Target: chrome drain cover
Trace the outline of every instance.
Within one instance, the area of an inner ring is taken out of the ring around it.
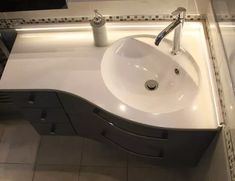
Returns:
[[[152,90],[150,91],[157,89],[158,87],[158,82],[154,80],[149,80],[145,82],[145,88],[148,90]]]

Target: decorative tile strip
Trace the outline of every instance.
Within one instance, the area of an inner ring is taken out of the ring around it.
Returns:
[[[83,16],[79,17],[67,17],[53,18],[25,19],[20,18],[18,19],[0,19],[0,29],[10,29],[19,27],[17,26],[32,25],[37,25],[41,24],[43,25],[48,24],[52,24],[81,23],[86,23],[90,21],[93,17],[88,17]],[[165,14],[161,14],[157,15],[128,15],[118,16],[120,15],[114,16],[105,16],[107,22],[123,22],[121,21],[129,22],[134,21],[132,22],[141,21],[167,21],[172,20],[175,18],[171,15]],[[186,17],[186,21],[199,21],[205,18],[201,15],[188,14]]]

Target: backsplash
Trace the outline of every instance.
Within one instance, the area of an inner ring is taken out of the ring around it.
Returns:
[[[29,18],[33,19],[34,18],[48,18],[52,17],[55,18],[66,17],[68,18],[84,16],[87,17],[93,16],[93,10],[97,9],[103,14],[107,16],[111,16],[134,15],[140,15],[145,14],[143,15],[162,14],[169,14],[176,8],[181,6],[187,8],[187,14],[205,14],[209,0],[164,0],[166,1],[158,0],[129,0],[125,1],[121,0],[92,0],[87,1],[81,0],[68,0],[68,9],[56,10],[31,11],[14,12],[4,13],[0,13],[0,19],[10,19],[21,18],[25,19]]]

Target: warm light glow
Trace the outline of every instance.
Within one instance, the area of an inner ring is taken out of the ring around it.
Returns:
[[[38,27],[21,28],[18,28],[15,30],[19,32],[24,31],[39,31],[56,30],[76,30],[87,29],[91,29],[91,26],[87,26],[81,25],[79,26],[63,26],[47,27],[49,26],[42,27],[44,26]],[[166,26],[164,25],[108,25],[105,27],[110,28],[160,28],[158,27],[163,28]]]
[[[224,28],[235,28],[235,25],[233,24],[219,24],[219,27]]]
[[[151,113],[155,116],[156,116],[160,114],[161,113],[154,112],[156,113]]]
[[[20,32],[29,31],[41,31],[60,30],[82,30],[91,29],[91,27],[88,23],[86,24],[81,25],[77,24],[69,25],[69,26],[65,24],[66,25],[57,25],[53,26],[43,25],[33,26],[29,25],[28,27],[16,28],[16,31]],[[108,29],[117,28],[127,29],[132,28],[165,28],[167,23],[166,23],[156,24],[158,23],[149,24],[141,22],[136,23],[136,24],[128,22],[124,23],[119,23],[115,22],[117,23],[107,23],[106,26]],[[188,22],[190,28],[197,28],[201,26],[200,24],[192,23]]]
[[[192,107],[193,111],[196,111],[197,110],[197,106],[195,105]]]
[[[40,27],[24,28],[20,28],[15,30],[19,32],[26,31],[41,31],[56,30],[78,30],[85,29],[89,29],[92,27],[88,26],[73,26],[69,27],[63,26],[65,27]]]
[[[181,101],[184,96],[184,94],[183,94],[177,99],[180,101]]]
[[[119,109],[122,111],[126,111],[126,106],[122,104],[119,106]]]
[[[140,66],[139,65],[135,65],[136,68],[140,68]]]

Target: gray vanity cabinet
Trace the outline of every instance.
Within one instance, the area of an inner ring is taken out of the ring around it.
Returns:
[[[125,119],[108,112],[85,100],[77,96],[68,93],[57,91],[58,92],[46,91],[17,91],[5,93],[0,96],[3,102],[11,100],[19,108],[25,119],[29,120],[38,133],[42,135],[77,135],[93,139],[112,145],[133,155],[154,161],[161,164],[168,164],[195,165],[199,160],[201,156],[212,140],[215,136],[217,130],[189,130],[169,129],[157,127],[153,127],[137,123],[133,121]]]
[[[184,130],[168,129],[153,127],[141,124],[119,117],[99,108],[92,104],[78,97],[60,92],[58,95],[63,105],[65,110],[68,114],[73,125],[78,134],[82,136],[98,140],[117,147],[133,155],[156,161],[157,163],[170,164],[193,165],[197,163],[201,156],[216,134],[216,130]]]
[[[14,103],[19,109],[24,118],[29,121],[39,134],[44,135],[75,135],[75,132],[70,122],[68,117],[63,108],[55,92],[47,91],[18,91],[14,92],[7,92],[7,93]]]

